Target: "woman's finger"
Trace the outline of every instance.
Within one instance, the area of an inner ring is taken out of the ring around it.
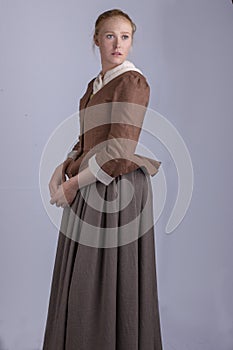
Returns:
[[[67,206],[67,202],[62,201],[64,200],[59,200],[56,202],[56,206],[58,207],[62,207],[63,208]]]
[[[56,192],[55,194],[51,196],[51,198],[50,202],[52,205],[56,203],[58,200],[57,195],[56,197]]]
[[[55,183],[53,182],[55,181],[50,181],[49,186],[50,195],[52,196],[56,193],[57,189],[57,187]]]
[[[55,204],[55,200],[53,199],[51,199],[50,202],[50,204],[53,204],[51,205]]]

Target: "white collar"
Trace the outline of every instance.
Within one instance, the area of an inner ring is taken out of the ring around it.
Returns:
[[[99,90],[106,84],[114,78],[126,71],[133,70],[138,72],[142,74],[142,73],[138,68],[137,69],[133,63],[127,60],[126,59],[123,63],[111,69],[106,72],[103,79],[102,78],[102,73],[100,72],[93,82],[93,94],[94,94]]]

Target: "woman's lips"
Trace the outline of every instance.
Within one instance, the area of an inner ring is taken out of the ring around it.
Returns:
[[[117,56],[123,55],[119,52],[115,52],[113,53],[112,54],[112,55]]]

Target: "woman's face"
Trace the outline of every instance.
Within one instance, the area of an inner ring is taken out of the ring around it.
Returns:
[[[130,22],[126,19],[119,16],[106,19],[101,24],[98,35],[95,38],[95,43],[99,48],[101,57],[102,67],[102,72],[104,75],[106,71],[122,63],[127,58],[130,48],[132,44],[132,27]]]

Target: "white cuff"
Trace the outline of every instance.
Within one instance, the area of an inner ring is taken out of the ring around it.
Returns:
[[[76,160],[78,151],[77,150],[73,150],[71,151],[67,154],[67,158],[73,158],[71,159]]]
[[[94,154],[88,161],[88,165],[90,170],[96,178],[104,184],[107,185],[115,178],[113,177],[112,177],[104,171],[101,168],[97,162]]]

